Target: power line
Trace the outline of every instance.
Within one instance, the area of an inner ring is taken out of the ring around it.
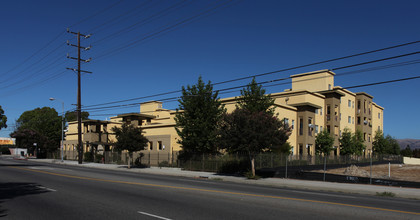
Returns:
[[[95,13],[69,26],[69,28],[71,28],[82,23],[87,21],[88,20],[89,20],[94,17],[95,17],[100,14],[101,14],[110,9],[114,7],[122,2],[123,2],[123,0],[119,0],[119,1],[99,11],[98,11]]]
[[[88,31],[90,33],[94,33],[96,34],[101,31],[94,32],[98,29],[104,26],[110,26],[115,25],[120,22],[122,21],[121,17],[127,16],[132,13],[139,8],[141,8],[146,5],[153,1],[149,0],[145,3],[142,3],[136,6],[130,10],[124,12],[112,18],[97,26],[93,28]],[[139,11],[142,12],[143,10]],[[156,1],[154,1],[154,2],[158,2]],[[117,20],[120,19],[119,21]],[[112,25],[110,24],[113,23]]]
[[[100,107],[92,108],[85,108],[82,110],[88,111],[102,109],[106,109],[123,107],[128,106],[138,105],[141,104],[137,102],[135,103],[134,103],[119,105]],[[225,91],[243,88],[247,86],[248,84],[247,85],[243,85],[232,87],[222,89],[214,90],[215,93],[223,92]],[[282,81],[292,78],[290,77],[286,77],[288,78],[283,78],[272,80],[267,81],[258,83],[260,85],[266,84],[278,81]],[[351,72],[342,74],[338,74],[335,76],[339,76],[353,74],[357,73],[357,71],[353,71]],[[177,99],[180,97],[172,97],[170,98],[162,99],[156,101],[161,101]],[[273,85],[267,86],[264,87],[278,86],[279,85],[289,84],[290,82],[286,83],[276,84]],[[310,80],[314,80],[312,79],[301,79],[303,80],[298,80],[295,82],[301,82]],[[316,79],[325,78],[329,76],[321,76],[314,79]],[[232,92],[227,92],[230,93]]]
[[[201,12],[193,16],[188,18],[169,26],[163,27],[159,30],[144,37],[133,41],[123,46],[118,47],[111,50],[105,53],[97,55],[96,61],[107,56],[110,56],[123,50],[124,50],[128,49],[134,45],[153,37],[164,32],[177,27],[184,24],[205,14],[217,9],[226,4],[232,1],[233,0],[229,0],[229,1],[219,4],[214,7]]]
[[[147,21],[154,18],[154,17],[167,14],[167,12],[171,12],[172,9],[176,9],[178,6],[182,6],[186,1],[187,0],[184,0],[177,3],[170,6],[171,7],[166,8],[161,11],[137,22],[127,27],[121,29],[107,36],[92,43],[93,44],[95,45],[105,40],[114,38],[118,36],[120,34],[124,32],[129,32],[133,30],[135,26],[140,25],[146,24],[149,23],[145,21]]]
[[[9,73],[20,67],[27,62],[32,58],[42,51],[42,50],[46,48],[50,45],[65,33],[64,31],[62,32],[61,32],[50,41],[44,46],[39,49],[27,58],[17,65],[13,67],[9,70],[3,73],[3,77],[8,73]]]
[[[342,89],[348,89],[364,87],[379,85],[392,83],[411,80],[418,79],[420,79],[420,75],[418,76],[411,77],[405,78],[401,78],[392,80],[376,82],[372,83],[356,85],[352,86],[342,87]],[[300,95],[299,93],[293,94],[288,93],[286,94],[276,94],[276,96],[295,96]],[[330,91],[332,90],[319,90],[321,91],[310,92],[313,93],[320,93]],[[178,100],[174,99],[179,97],[175,97],[174,98],[170,98],[166,99],[171,101],[168,102],[176,101]],[[95,111],[91,111],[93,112],[104,111],[102,110],[97,110]],[[234,101],[229,102],[229,103],[238,101],[237,100],[236,98]],[[136,104],[137,105],[141,103],[132,103],[132,105]],[[108,115],[116,115],[114,114],[105,114]],[[163,100],[157,100],[160,101],[165,101]],[[114,106],[113,108],[117,107],[118,106]],[[91,115],[94,116],[96,115]]]
[[[271,73],[283,72],[287,70],[293,70],[314,65],[331,62],[335,61],[349,58],[368,54],[396,48],[409,45],[415,44],[420,42],[420,41],[415,41],[403,44],[402,44],[370,51],[355,54],[338,58],[332,59],[327,60],[309,64],[303,65],[298,66],[270,72],[266,73],[252,75],[245,78],[259,77],[257,76],[267,75]],[[143,99],[148,98],[157,97],[165,95],[177,93],[183,90],[176,90],[173,91],[151,95],[116,101],[97,104],[89,105],[85,106],[88,107],[99,106],[131,101]],[[381,59],[374,60],[366,62],[355,64],[334,68],[332,70],[338,70],[362,65],[371,64],[376,62],[380,62],[392,59],[396,59],[401,57],[414,55],[420,53],[418,50],[417,52],[405,54],[400,55]],[[241,80],[244,78],[239,78],[237,79],[224,81],[212,84],[213,86],[235,81]],[[277,81],[282,80],[289,79],[289,77],[285,78],[275,80]]]

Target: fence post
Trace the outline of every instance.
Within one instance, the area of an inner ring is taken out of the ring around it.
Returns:
[[[372,154],[370,154],[370,184],[372,184]]]
[[[271,168],[274,168],[273,159],[273,153],[271,151]]]
[[[287,164],[288,160],[288,156],[286,153],[286,158],[285,162],[286,161],[285,173],[285,177],[287,180]]]
[[[204,171],[204,152],[202,155],[202,169],[200,170]]]
[[[326,169],[326,158],[327,158],[325,154],[324,155],[324,171],[323,180],[325,183]]]

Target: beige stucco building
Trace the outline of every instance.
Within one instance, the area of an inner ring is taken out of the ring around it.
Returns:
[[[372,96],[364,92],[356,93],[334,85],[334,73],[328,70],[321,70],[291,76],[292,82],[292,88],[281,92],[269,94],[275,99],[276,111],[279,117],[292,127],[292,132],[288,141],[292,146],[292,154],[297,155],[315,155],[315,137],[322,129],[327,129],[335,138],[333,154],[339,155],[339,138],[346,127],[354,133],[357,129],[363,132],[366,148],[365,154],[371,154],[373,137],[378,129],[383,130],[383,108],[375,103]],[[140,112],[124,114],[113,117],[108,121],[89,120],[83,121],[83,132],[84,151],[89,150],[89,146],[100,146],[105,150],[110,149],[115,138],[111,131],[112,126],[119,126],[123,123],[130,123],[143,128],[145,136],[150,140],[146,152],[164,152],[171,153],[181,150],[181,146],[177,142],[178,136],[175,130],[175,124],[174,117],[177,112],[162,108],[163,103],[158,101],[151,101],[140,104]],[[65,150],[75,149],[77,142],[77,122],[70,122],[64,145]],[[235,97],[221,99],[228,112],[234,111],[236,102]]]

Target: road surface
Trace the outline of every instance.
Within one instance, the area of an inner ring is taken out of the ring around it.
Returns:
[[[0,218],[7,219],[162,219],[318,219],[420,219],[420,201],[407,199],[349,194],[331,193],[258,186],[213,180],[199,179],[135,173],[119,171],[57,165],[0,158]]]

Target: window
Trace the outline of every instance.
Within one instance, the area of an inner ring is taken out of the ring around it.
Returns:
[[[351,124],[351,116],[348,116],[348,123]]]
[[[348,100],[348,107],[351,107],[351,100]]]
[[[364,133],[364,141],[366,141],[366,133]]]
[[[331,90],[331,84],[328,84],[328,90]]]
[[[322,112],[323,108],[320,108],[320,115],[322,115]]]
[[[298,155],[302,155],[303,149],[303,144],[299,144],[299,150]]]
[[[152,150],[153,150],[153,142],[151,140],[149,143],[149,149]]]
[[[292,120],[292,127],[290,128],[294,129],[294,122],[296,121]]]
[[[360,109],[361,107],[361,101],[359,99],[357,102],[357,109]]]
[[[352,107],[354,110],[354,101],[352,101]]]
[[[312,119],[310,116],[308,119],[308,135],[311,136],[312,136],[312,129],[313,131],[312,125],[313,127],[312,123]]]
[[[380,117],[380,113],[378,113],[378,119],[380,119],[381,115]]]
[[[299,135],[303,135],[303,118],[299,118]]]
[[[354,124],[354,117],[352,117],[352,124]]]
[[[368,142],[371,142],[371,134],[368,134]]]
[[[366,113],[366,103],[367,103],[365,99],[364,101],[364,113]]]
[[[359,117],[357,117],[357,124],[360,125],[361,123],[361,118]]]
[[[323,131],[323,127],[321,125],[320,127],[320,131],[322,132]]]
[[[319,133],[319,129],[318,131],[319,127],[318,125],[315,125],[315,134],[318,134]]]
[[[336,126],[334,128],[334,133],[337,137],[339,134],[339,128],[340,127]]]
[[[289,119],[288,118],[284,118],[284,123],[285,125],[289,125]]]
[[[158,141],[158,148],[159,150],[163,150],[163,146],[162,141]]]
[[[327,105],[327,113],[325,114],[330,115],[330,105]]]
[[[327,129],[328,133],[331,133],[330,125],[327,125]]]
[[[317,109],[315,109],[315,114],[318,114],[319,112],[319,110]]]

